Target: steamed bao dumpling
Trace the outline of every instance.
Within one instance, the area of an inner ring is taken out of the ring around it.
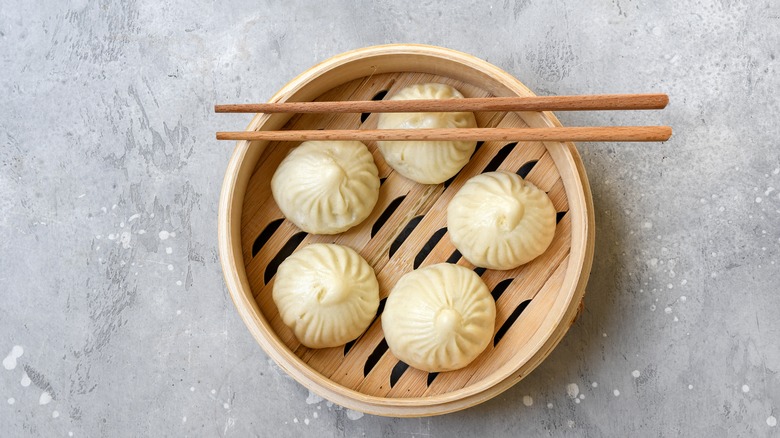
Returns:
[[[494,301],[486,285],[476,273],[469,269],[455,264],[441,263],[416,270],[404,275],[389,294],[382,317],[382,326],[386,340],[391,351],[397,358],[420,370],[434,372],[456,370],[469,364],[487,347],[494,332],[496,310]]]
[[[299,341],[308,348],[324,348],[342,345],[360,336],[374,319],[379,305],[379,286],[373,269],[359,254],[350,248],[334,244],[318,244],[309,245],[295,252],[281,263],[275,276],[272,297],[285,324],[290,327]]]
[[[272,177],[271,186],[274,199],[286,218],[307,233],[318,234],[335,234],[345,231],[366,219],[370,214],[378,199],[380,182],[377,169],[372,155],[364,144],[358,141],[306,141],[289,153],[280,164]]]
[[[455,246],[468,261],[477,266],[501,270],[513,269],[532,260],[544,252],[552,242],[556,227],[556,210],[546,193],[514,173],[498,171],[481,174],[469,179],[453,198],[448,206],[447,224],[450,237]]]
[[[474,152],[476,145],[476,141],[377,141],[377,145],[387,163],[396,171],[408,179],[425,184],[439,184],[452,177],[465,166]],[[478,125],[472,112],[440,112],[438,113],[380,113],[377,124],[379,129],[421,129],[444,128],[473,128]],[[444,99],[455,99],[464,97],[459,91],[449,85],[436,83],[414,85],[404,88],[392,96],[389,100]]]

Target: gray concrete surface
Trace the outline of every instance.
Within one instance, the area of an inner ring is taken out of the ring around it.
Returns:
[[[0,436],[539,436],[778,436],[780,411],[780,154],[778,147],[780,3],[771,0],[547,1],[360,2],[244,1],[210,2],[101,1],[39,2],[7,0],[0,3],[0,353]],[[224,286],[217,254],[216,215],[222,176],[233,145],[213,139],[216,129],[245,126],[250,116],[212,115],[213,103],[263,101],[287,81],[316,62],[349,49],[390,42],[414,42],[441,45],[472,53],[511,72],[540,94],[667,91],[673,102],[664,113],[559,114],[564,124],[671,124],[676,134],[667,144],[579,144],[591,181],[596,207],[597,245],[585,312],[556,350],[533,374],[497,399],[463,412],[429,419],[386,419],[350,412],[314,397],[270,362],[239,320]]]

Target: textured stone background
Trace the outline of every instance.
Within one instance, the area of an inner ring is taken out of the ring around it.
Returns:
[[[3,436],[403,436],[567,435],[572,436],[778,436],[780,411],[780,153],[778,148],[780,3],[771,0],[545,1],[483,1],[315,2],[292,1],[158,2],[145,0],[45,2],[7,0],[0,3],[0,354],[0,427]],[[676,134],[667,144],[580,144],[595,196],[597,227],[596,254],[584,313],[552,355],[533,374],[500,397],[464,412],[428,419],[385,419],[351,412],[321,401],[289,378],[267,358],[240,321],[224,287],[217,255],[216,217],[220,184],[233,144],[214,140],[214,130],[247,125],[249,115],[212,115],[214,102],[261,101],[310,65],[348,49],[390,42],[430,43],[469,52],[511,72],[540,94],[667,91],[673,102],[664,112],[629,114],[558,114],[565,124],[671,124]]]

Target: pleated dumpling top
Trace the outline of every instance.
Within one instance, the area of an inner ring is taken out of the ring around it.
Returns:
[[[446,263],[441,263],[416,270],[404,275],[390,292],[382,317],[382,326],[389,348],[397,358],[418,369],[430,372],[450,371],[464,367],[474,360],[488,345],[494,331],[496,310],[494,301],[486,285],[476,273],[462,266]]]
[[[342,345],[356,338],[365,331],[375,316],[379,305],[379,286],[373,269],[356,251],[340,245],[316,243],[295,252],[281,263],[275,276],[272,297],[285,324],[292,329],[297,339],[304,345],[311,348],[324,348]]]
[[[345,231],[367,219],[378,200],[380,182],[377,168],[373,160],[373,156],[364,144],[358,141],[306,141],[289,153],[280,164],[272,177],[271,186],[274,199],[286,218],[304,231],[314,234],[335,234]]]
[[[513,173],[499,171],[481,174],[469,179],[453,198],[448,206],[447,226],[451,240],[464,257],[474,265],[491,269],[508,270],[529,262],[543,253],[551,243],[556,230],[556,210],[545,192]]]
[[[408,179],[425,184],[437,184],[446,181],[463,168],[475,151],[476,141],[378,141],[377,144],[386,162],[396,171]],[[477,124],[473,112],[435,112],[433,113],[380,113],[377,124],[379,129],[421,129],[444,128],[475,128]],[[449,85],[436,83],[428,83],[409,86],[394,94],[389,100],[442,99],[456,99],[464,97],[459,91]]]

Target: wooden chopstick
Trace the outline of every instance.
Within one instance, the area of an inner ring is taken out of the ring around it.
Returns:
[[[452,128],[430,129],[394,129],[382,130],[376,129],[354,130],[299,130],[216,132],[217,140],[240,140],[289,141],[322,140],[354,140],[365,141],[388,140],[434,140],[493,141],[591,141],[634,142],[667,141],[673,133],[670,126],[620,126],[618,127],[562,127],[540,128]]]
[[[339,101],[307,102],[284,102],[252,104],[235,104],[215,105],[215,113],[311,113],[426,112],[491,111],[568,111],[591,110],[631,110],[664,109],[669,101],[667,94],[605,94],[603,95],[580,95],[556,96],[469,98],[455,99],[423,100]]]

